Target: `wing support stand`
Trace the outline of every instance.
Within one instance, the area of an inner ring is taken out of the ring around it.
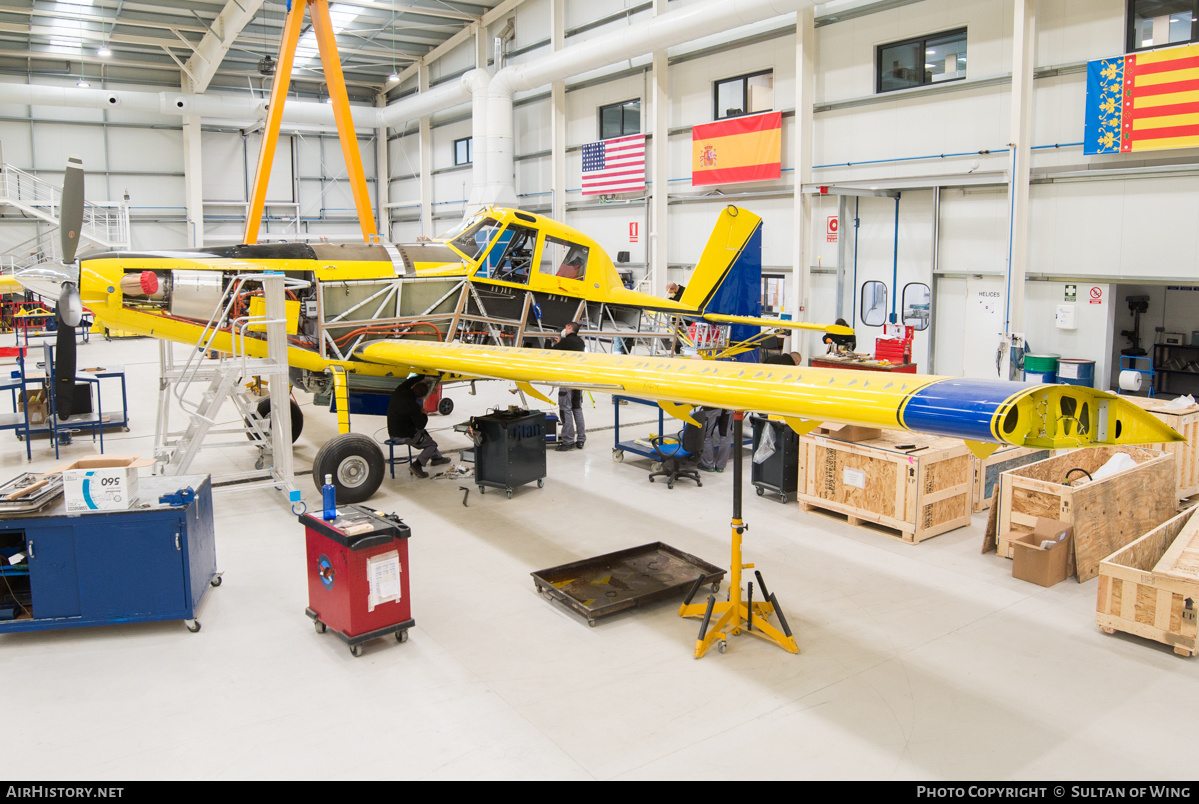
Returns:
[[[754,569],[754,565],[743,563],[742,542],[744,531],[748,529],[742,518],[743,449],[734,449],[733,516],[731,522],[731,554],[729,600],[718,603],[713,594],[703,603],[693,603],[692,599],[699,586],[694,587],[679,609],[680,617],[701,618],[701,626],[694,650],[694,658],[699,659],[716,643],[721,654],[726,651],[729,635],[737,636],[744,632],[774,644],[791,654],[799,654],[799,649],[775,595],[767,590],[760,571],[754,570],[762,600],[753,602],[753,582],[748,582],[748,596],[743,601],[741,583],[743,570]],[[733,443],[738,446],[743,443],[743,411],[735,411]],[[771,613],[777,615],[779,626],[775,627],[769,621]]]

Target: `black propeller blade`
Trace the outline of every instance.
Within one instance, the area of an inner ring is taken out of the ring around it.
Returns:
[[[55,393],[55,412],[58,417],[65,420],[72,415],[75,377],[77,365],[75,329],[82,319],[82,304],[77,285],[71,282],[63,282],[56,309],[58,326],[56,338]],[[84,213],[84,173],[81,157],[70,156],[66,167],[60,205],[60,237],[63,265],[74,264]]]

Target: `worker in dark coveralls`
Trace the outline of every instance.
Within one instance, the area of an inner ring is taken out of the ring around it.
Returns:
[[[405,380],[391,394],[387,411],[387,424],[389,439],[405,439],[408,445],[420,454],[409,465],[410,473],[419,478],[426,478],[430,475],[422,468],[427,465],[443,465],[449,463],[450,459],[442,456],[436,442],[426,430],[428,417],[423,407],[423,401],[433,388],[432,382],[426,377],[416,375]]]
[[[582,407],[582,391],[577,389],[559,388],[558,397],[561,430],[556,451],[563,452],[577,448],[582,449],[586,440],[585,425]],[[571,322],[564,327],[562,337],[550,348],[558,350],[585,352],[585,343],[579,335],[579,323]]]
[[[698,469],[708,472],[723,472],[732,453],[733,439],[732,412],[718,408],[702,407],[696,411],[693,417],[703,425],[704,435],[703,449],[699,457]]]

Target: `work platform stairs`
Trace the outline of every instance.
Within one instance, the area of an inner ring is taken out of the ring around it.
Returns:
[[[30,216],[58,227],[61,216],[61,186],[5,163],[0,166],[0,204],[10,205]],[[123,202],[98,203],[85,201],[83,222],[80,237],[103,249],[126,249],[130,247],[129,207]],[[41,257],[38,262],[55,257],[59,247],[25,250],[23,245],[10,251],[14,258],[20,260],[24,252]]]
[[[258,274],[237,277],[231,281],[214,313],[182,363],[175,362],[173,343],[160,340],[160,390],[155,442],[156,473],[168,475],[186,474],[200,448],[234,446],[245,447],[248,439],[259,451],[255,469],[269,468],[272,480],[265,482],[288,491],[298,501],[292,468],[285,319],[235,314],[235,302],[245,294],[247,282],[263,284],[266,294],[277,293],[281,309],[284,290],[300,290],[308,284],[278,275],[273,278]],[[265,417],[259,415],[258,406],[263,397],[252,389],[260,386],[259,378],[266,378],[271,391],[273,413]],[[247,343],[263,343],[246,332],[266,330],[269,357],[250,357]],[[232,333],[233,354],[214,353],[213,344],[220,333]],[[170,412],[177,405],[188,421],[184,431],[170,430]],[[225,401],[231,402],[237,413],[237,423],[217,426]],[[250,475],[227,474],[222,479],[239,480]],[[283,343],[280,349],[271,343],[272,338]],[[227,441],[215,441],[215,437],[233,437]],[[280,434],[273,431],[281,423]]]

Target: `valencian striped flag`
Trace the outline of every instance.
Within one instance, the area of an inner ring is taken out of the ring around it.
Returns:
[[[781,176],[781,111],[763,114],[739,117],[713,123],[693,126],[692,167],[692,185],[697,186],[777,179]]]
[[[645,186],[645,134],[636,134],[585,144],[582,149],[582,195],[595,195],[642,191]]]
[[[1088,62],[1088,87],[1084,154],[1131,152],[1199,146],[1199,44]]]

